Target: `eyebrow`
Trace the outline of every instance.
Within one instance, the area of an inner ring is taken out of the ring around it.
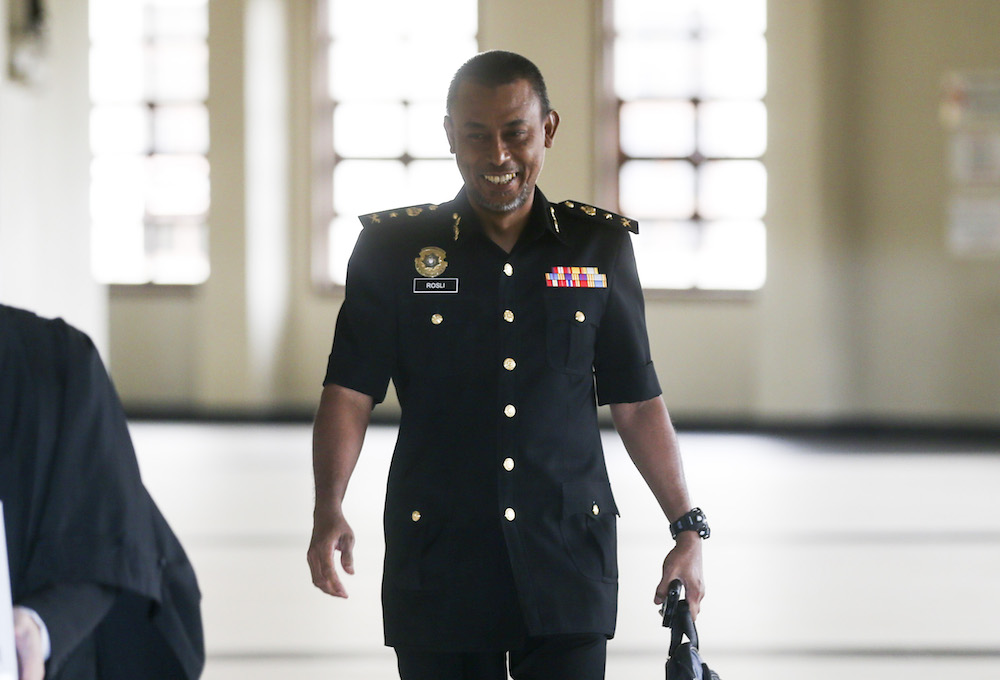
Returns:
[[[503,124],[502,127],[507,128],[521,126],[528,123],[527,119],[519,118]],[[486,129],[488,126],[482,123],[471,121],[469,121],[463,124],[464,129],[465,128]]]

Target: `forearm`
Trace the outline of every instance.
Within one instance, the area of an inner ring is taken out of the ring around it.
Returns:
[[[633,462],[646,482],[669,521],[674,521],[692,508],[687,489],[677,437],[662,398],[657,397],[651,400],[634,403],[611,404],[611,412],[615,426]]]
[[[327,385],[323,391],[313,428],[313,464],[316,498],[316,511],[339,511],[351,476],[359,458],[373,403],[372,397],[337,385]]]

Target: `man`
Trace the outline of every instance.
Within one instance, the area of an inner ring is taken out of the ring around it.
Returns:
[[[551,205],[536,187],[546,149],[551,147],[559,124],[540,73],[531,61],[510,52],[492,51],[475,56],[456,73],[449,91],[445,131],[466,185],[453,202],[368,214],[349,267],[345,302],[340,313],[314,431],[315,513],[309,560],[314,584],[332,596],[348,596],[333,562],[338,550],[343,571],[353,574],[353,533],[342,512],[341,502],[359,454],[373,404],[381,401],[392,378],[402,407],[399,434],[389,475],[385,513],[386,548],[383,599],[386,644],[395,647],[402,679],[506,679],[506,662],[515,680],[603,679],[607,638],[614,634],[617,590],[615,526],[617,513],[601,449],[595,403],[608,403],[626,447],[671,522],[680,521],[676,547],[666,557],[654,601],[662,603],[669,581],[681,577],[696,612],[703,591],[699,532],[708,535],[701,511],[691,512],[675,438],[650,359],[641,294],[629,237],[634,221],[574,201]]]
[[[21,680],[192,680],[200,675],[204,661],[199,592],[194,572],[182,548],[142,484],[123,411],[95,347],[86,335],[60,320],[42,319],[27,311],[0,305],[0,498],[3,502],[13,600],[15,637]]]

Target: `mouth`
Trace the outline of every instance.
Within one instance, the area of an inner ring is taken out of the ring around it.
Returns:
[[[509,172],[511,173],[497,174],[485,174],[481,175],[484,180],[494,185],[500,186],[508,184],[514,181],[518,177],[519,173],[515,172]]]

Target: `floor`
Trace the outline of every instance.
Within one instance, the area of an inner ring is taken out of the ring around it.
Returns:
[[[866,441],[682,431],[681,442],[692,498],[708,512],[714,535],[705,545],[707,595],[698,624],[703,656],[724,680],[799,680],[961,677],[965,680],[997,680],[1000,671],[1000,446],[901,442],[877,438]],[[208,658],[204,680],[250,680],[292,677],[302,680],[388,680],[395,677],[394,656],[381,645],[379,590],[382,554],[381,517],[385,477],[396,431],[391,426],[372,426],[344,505],[357,536],[355,576],[348,578],[349,600],[332,600],[312,587],[304,556],[311,527],[312,493],[309,426],[300,424],[263,425],[135,422],[131,427],[146,485],[186,547],[201,581]],[[669,541],[666,524],[613,431],[605,433],[606,456],[619,509],[620,601],[618,632],[609,647],[607,680],[662,678],[669,632],[661,627],[652,595]]]

